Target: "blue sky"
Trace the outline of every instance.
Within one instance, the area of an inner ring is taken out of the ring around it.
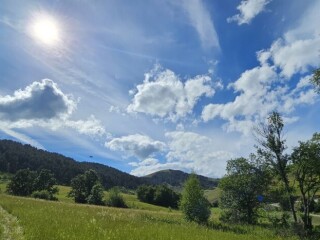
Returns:
[[[275,110],[281,112],[286,124],[285,134],[289,151],[300,140],[306,140],[319,129],[319,97],[309,83],[310,75],[320,64],[319,0],[246,0],[212,1],[206,0],[149,1],[113,0],[33,1],[1,0],[0,9],[0,137],[12,139],[51,151],[55,151],[82,161],[96,161],[139,176],[163,169],[169,168],[195,172],[212,177],[221,177],[224,173],[227,159],[243,156],[247,157],[254,149],[253,126],[264,121],[269,113]]]

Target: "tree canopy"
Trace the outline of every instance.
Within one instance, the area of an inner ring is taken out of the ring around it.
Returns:
[[[184,188],[182,194],[180,205],[180,208],[184,214],[185,218],[189,221],[193,221],[201,224],[206,223],[207,223],[211,213],[210,209],[210,205],[208,201],[204,196],[204,192],[201,188],[200,183],[198,179],[195,174],[191,174],[190,176],[185,183]]]

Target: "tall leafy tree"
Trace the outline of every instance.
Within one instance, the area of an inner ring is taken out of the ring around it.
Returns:
[[[69,196],[74,198],[75,202],[78,203],[87,203],[99,205],[103,205],[103,188],[99,180],[99,178],[96,172],[95,171],[90,169],[83,174],[81,174],[77,176],[73,179],[71,181],[71,191],[69,192]]]
[[[7,192],[13,195],[24,196],[29,196],[34,190],[34,184],[36,176],[36,172],[32,171],[28,169],[20,169],[22,170],[18,170],[11,180],[7,186]]]
[[[37,175],[37,176],[34,181],[34,190],[37,191],[46,191],[50,194],[53,195],[58,192],[58,188],[54,186],[57,182],[55,178],[53,173],[50,170],[46,169],[42,169]]]
[[[303,215],[302,219],[304,224],[304,229],[307,231],[312,229],[312,219],[310,216],[310,208],[314,200],[316,194],[320,189],[320,134],[316,132],[311,139],[305,142],[299,142],[299,146],[295,148],[292,154],[293,167],[296,180],[298,184],[302,200],[303,210]]]
[[[86,191],[85,178],[83,174],[80,174],[71,180],[71,190],[68,195],[68,196],[74,198],[74,201],[77,203],[86,203],[87,201],[87,196],[88,196]]]
[[[261,124],[256,130],[257,135],[257,139],[260,144],[260,147],[258,147],[258,152],[259,156],[263,158],[265,162],[269,164],[274,172],[279,178],[283,182],[285,190],[287,194],[290,207],[294,221],[297,222],[297,217],[294,204],[295,201],[290,184],[288,175],[289,171],[289,162],[290,158],[285,152],[286,146],[285,141],[283,134],[284,123],[282,118],[278,112],[273,112],[269,115],[267,124]]]
[[[209,218],[211,213],[210,210],[210,205],[208,201],[204,196],[204,192],[201,188],[200,182],[195,174],[191,174],[190,176],[185,183],[181,198],[180,207],[187,221],[194,221],[202,224],[207,222]]]
[[[221,206],[224,210],[223,219],[227,221],[236,222],[244,222],[250,224],[255,224],[258,217],[257,212],[262,203],[270,181],[270,175],[267,169],[266,165],[262,164],[254,155],[251,155],[250,161],[244,158],[240,158],[228,161],[226,170],[227,170],[226,176],[221,179],[219,186],[222,191],[221,202]]]

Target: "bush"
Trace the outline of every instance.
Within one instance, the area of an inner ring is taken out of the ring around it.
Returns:
[[[31,196],[38,199],[42,199],[47,200],[56,201],[58,200],[53,194],[46,190],[43,190],[39,191],[34,191]]]
[[[148,203],[153,203],[154,198],[155,188],[154,186],[142,185],[138,187],[137,192],[137,197],[140,201]]]
[[[176,192],[169,188],[165,185],[153,186],[143,185],[138,187],[137,192],[137,196],[140,201],[160,206],[175,208],[178,208],[178,204],[180,199],[180,195],[176,193]]]
[[[91,193],[88,198],[88,200],[87,200],[89,204],[100,205],[104,205],[103,198],[104,198],[104,194],[102,185],[98,183],[92,187]]]
[[[122,208],[127,208],[127,206],[123,198],[120,193],[119,189],[116,187],[115,187],[109,190],[109,196],[106,203],[108,206]]]

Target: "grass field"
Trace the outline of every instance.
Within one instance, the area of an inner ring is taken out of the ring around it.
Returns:
[[[120,209],[76,204],[65,202],[51,202],[27,198],[15,197],[3,194],[0,194],[0,203],[3,208],[13,216],[16,216],[23,231],[25,239],[29,240],[44,239],[48,240],[59,239],[73,239],[77,240],[92,239],[184,239],[200,239],[219,239],[223,240],[232,239],[262,239],[282,239],[279,237],[275,237],[270,230],[257,227],[238,227],[231,228],[225,231],[216,230],[214,224],[210,227],[205,227],[190,223],[185,222],[180,212],[156,211],[133,209]]]
[[[206,227],[186,222],[183,217],[180,211],[152,205],[138,201],[135,195],[131,194],[122,194],[130,209],[121,209],[88,205],[74,204],[72,199],[66,197],[71,187],[63,186],[59,186],[58,202],[54,202],[11,196],[4,193],[6,185],[5,183],[0,183],[1,192],[0,197],[0,239],[29,240],[34,240],[43,239],[47,240],[60,239],[88,240],[93,239],[142,239],[200,239],[238,240],[269,239],[297,239],[295,238],[283,238],[275,236],[273,232],[267,229],[260,227],[229,225],[224,225],[219,222],[219,217],[221,210],[217,208],[212,209],[212,214],[209,226]],[[207,198],[216,199],[219,195],[219,190],[214,190],[206,191]],[[320,217],[314,216],[314,222],[320,221]],[[105,197],[108,198],[108,192],[105,192]]]

